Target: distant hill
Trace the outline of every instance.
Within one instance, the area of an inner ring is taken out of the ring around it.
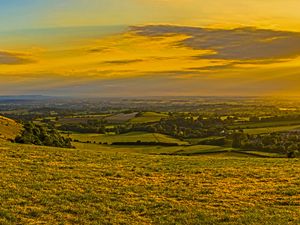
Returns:
[[[18,123],[11,119],[1,116],[0,117],[0,140],[10,140],[15,139],[16,136],[20,133],[22,129],[22,125]]]
[[[0,102],[3,101],[32,101],[41,100],[45,100],[50,99],[55,97],[50,96],[36,95],[16,95],[14,96],[0,96]]]

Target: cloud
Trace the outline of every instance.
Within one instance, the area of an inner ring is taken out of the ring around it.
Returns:
[[[198,67],[193,67],[187,68],[188,70],[197,71],[214,71],[218,70],[231,69],[236,68],[235,65],[237,64],[233,63],[227,63],[229,64],[219,65],[208,66]]]
[[[3,64],[8,65],[12,65],[23,64],[32,63],[33,61],[32,59],[26,58],[24,54],[17,53],[13,53],[2,51],[0,51],[0,65]]]
[[[209,71],[213,72],[217,71],[226,70],[231,69],[229,70],[238,69],[243,69],[242,65],[243,66],[248,66],[265,65],[277,63],[281,63],[289,61],[286,59],[267,59],[265,60],[249,60],[243,61],[243,60],[228,62],[225,61],[225,63],[221,64],[210,65],[208,66],[192,67],[186,68],[187,70],[194,71],[205,71],[205,72]]]
[[[195,56],[195,58],[202,59],[235,60],[273,60],[294,58],[300,55],[300,33],[293,32],[262,29],[258,29],[250,27],[246,27],[227,30],[225,29],[214,29],[191,27],[164,25],[148,25],[150,26],[131,27],[131,31],[139,35],[154,37],[177,35],[185,35],[188,37],[183,40],[177,42],[177,46],[184,46],[196,50],[210,50],[211,53]]]
[[[131,60],[116,60],[106,61],[103,63],[110,64],[121,64],[119,65],[128,64],[140,62],[142,62],[145,60],[139,59],[133,59]]]

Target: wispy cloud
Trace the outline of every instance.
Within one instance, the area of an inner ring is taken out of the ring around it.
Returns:
[[[103,63],[110,64],[119,64],[123,65],[124,64],[128,64],[141,62],[145,61],[142,59],[130,59],[126,60],[116,60],[106,61]]]
[[[29,63],[33,63],[35,61],[29,58],[25,55],[20,53],[15,53],[3,51],[0,51],[0,66],[1,64],[10,65],[25,64]]]

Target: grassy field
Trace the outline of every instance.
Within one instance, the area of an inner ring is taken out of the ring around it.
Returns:
[[[135,111],[134,113],[130,113],[128,114],[122,113],[110,116],[105,118],[106,121],[113,123],[122,123],[127,122],[134,118],[137,114]]]
[[[155,154],[159,154],[164,155],[162,154],[175,155],[193,155],[211,153],[209,154],[215,153],[219,153],[232,150],[231,148],[225,148],[217,146],[200,145],[194,146],[172,146],[168,147],[162,146],[117,146],[103,145],[99,146],[98,144],[82,143],[73,143],[74,146],[78,149],[84,149],[97,150],[101,149],[102,152],[109,152],[126,153],[130,153]]]
[[[224,155],[176,156],[143,154],[132,152],[120,152],[118,148],[105,147],[91,148],[66,149],[0,143],[1,176],[0,185],[0,224],[131,224],[263,224],[300,224],[300,176],[300,159],[269,159],[237,157]]]
[[[144,123],[157,122],[161,120],[163,118],[167,118],[168,116],[167,114],[154,112],[143,112],[142,115],[138,116],[137,116],[129,121],[132,123]]]
[[[214,139],[215,141],[215,139],[219,139],[223,137],[215,136],[209,136],[211,137],[203,138],[189,138],[184,140],[191,144],[195,145],[202,141],[206,141]]]
[[[58,121],[58,123],[62,124],[66,124],[83,123],[87,123],[88,120],[99,120],[103,119],[107,116],[109,115],[105,114],[102,114],[104,115],[92,115],[80,116],[76,116],[60,118]]]
[[[288,125],[290,126],[286,126],[270,127],[256,128],[248,129],[244,129],[244,132],[248,134],[261,134],[277,132],[288,131],[297,130],[295,129],[300,129],[300,125]]]
[[[85,149],[94,150],[98,151],[100,148],[102,152],[131,153],[136,153],[156,155],[161,155],[184,156],[194,156],[201,155],[222,156],[255,157],[281,158],[286,158],[285,154],[256,151],[242,150],[234,149],[229,147],[225,147],[205,145],[181,146],[172,146],[168,147],[160,146],[117,146],[103,145],[88,143],[72,143],[78,149]]]
[[[258,122],[243,124],[244,123],[233,125],[234,126],[229,126],[230,129],[245,129],[262,128],[276,127],[285,126],[293,126],[297,125],[300,126],[300,122],[299,120],[295,120],[293,121],[282,121],[264,122]]]
[[[139,140],[143,142],[159,142],[170,143],[187,144],[187,142],[184,142],[169,136],[157,133],[134,132],[133,132],[117,135],[111,134],[113,135],[105,134],[71,134],[70,137],[74,140],[78,140],[84,142],[89,141],[99,143],[99,142],[111,144],[113,142],[135,142]]]

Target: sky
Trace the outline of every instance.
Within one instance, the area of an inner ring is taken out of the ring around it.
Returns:
[[[222,96],[246,96],[250,95],[277,96],[299,96],[300,72],[300,0],[213,0],[209,1],[199,0],[37,0],[0,0],[0,95],[40,94],[47,95],[108,97],[107,96],[191,96],[197,95]]]

